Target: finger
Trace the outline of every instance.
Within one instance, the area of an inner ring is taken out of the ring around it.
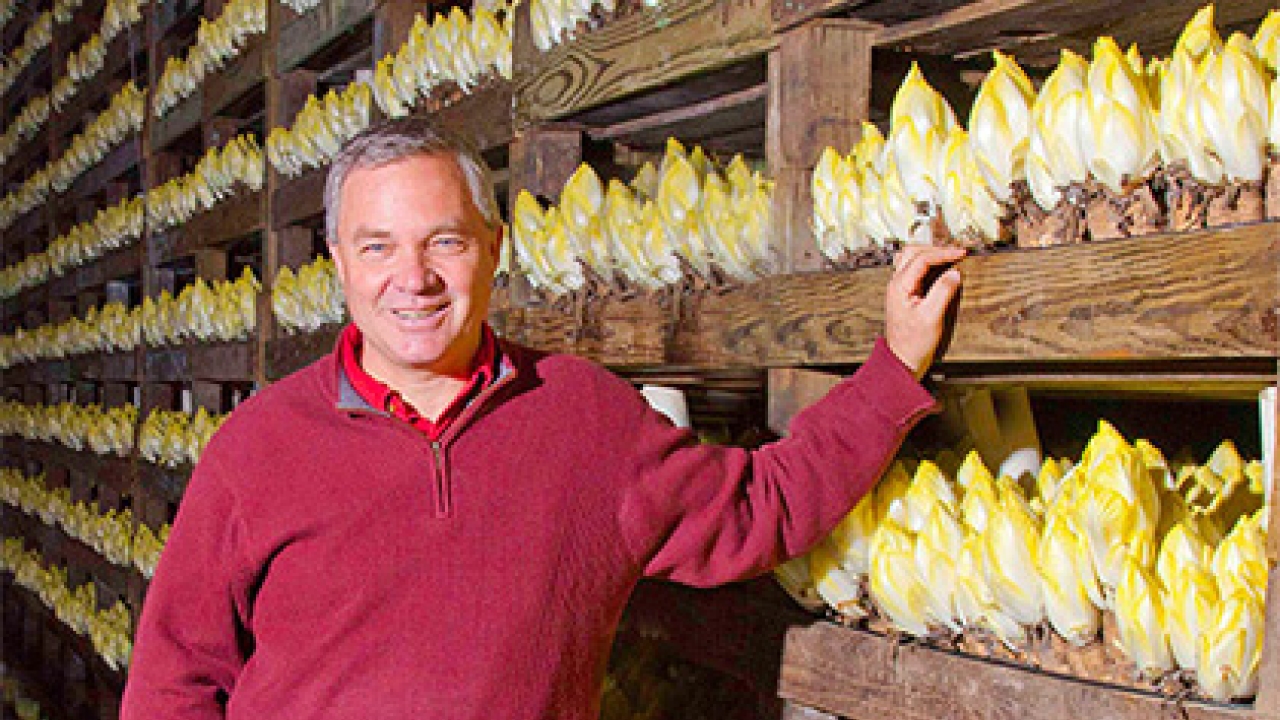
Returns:
[[[920,307],[923,311],[934,317],[941,317],[955,297],[962,283],[962,275],[958,267],[951,267],[940,275],[934,282],[921,302]]]
[[[924,279],[930,273],[931,269],[953,263],[965,256],[966,252],[963,248],[953,247],[942,247],[923,246],[916,248],[908,255],[904,249],[904,261],[897,270],[894,278],[908,294],[915,295],[921,294]]]

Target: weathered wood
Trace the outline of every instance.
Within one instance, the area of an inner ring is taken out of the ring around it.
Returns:
[[[263,230],[265,226],[265,213],[262,207],[264,192],[242,192],[220,203],[210,210],[197,215],[184,224],[161,235],[153,236],[151,246],[152,262],[166,262],[173,259],[194,255],[202,249],[223,244],[235,239]]]
[[[551,49],[528,64],[516,56],[516,129],[560,118],[640,92],[656,89],[699,73],[714,70],[767,52],[775,44],[764,0],[683,0],[644,9]]]
[[[265,58],[266,35],[255,35],[250,37],[243,52],[223,69],[207,78],[202,85],[201,93],[203,110],[206,116],[215,116],[253,89],[263,83],[266,71]]]
[[[420,0],[384,0],[375,7],[373,22],[373,57],[375,62],[389,53],[397,51],[408,39],[415,17],[419,14],[427,14],[430,20],[430,7],[424,7]]]
[[[1012,665],[929,649],[897,640],[824,622],[790,629],[786,636],[779,688],[780,696],[855,720],[880,720],[888,716],[905,720],[938,720],[980,718],[1022,718],[1028,720],[1060,720],[1071,717],[1129,719],[1164,717],[1182,717],[1197,720],[1252,720],[1255,716],[1249,705],[1233,707],[1188,701],[1179,702],[1168,697],[1028,670]]]
[[[138,247],[126,246],[111,251],[95,260],[74,270],[67,276],[74,279],[75,287],[77,291],[99,288],[111,281],[139,274],[141,261]]]
[[[1275,311],[1280,279],[1275,270],[1280,256],[1280,239],[1272,222],[1216,233],[1211,231],[967,258],[962,265],[966,277],[954,333],[941,359],[956,362],[1014,360],[1152,360],[1159,359],[1272,357],[1277,346]],[[889,270],[872,269],[850,273],[830,273],[774,278],[779,351],[769,361],[816,362],[859,362],[882,327],[883,293]]]
[[[1088,54],[1095,37],[1111,34],[1124,48],[1136,41],[1144,54],[1166,54],[1184,25],[1203,3],[1189,1],[1136,0],[1122,4],[1109,0],[983,0],[954,8],[950,11],[885,27],[877,37],[877,45],[900,47],[933,55],[977,55],[992,49],[1001,49],[1015,54],[1021,61],[1031,65],[1050,66],[1057,61],[1059,50],[1064,47]],[[1218,27],[1258,22],[1273,6],[1272,0],[1244,0],[1221,5],[1217,12]]]
[[[272,201],[273,210],[271,224],[276,228],[297,224],[324,213],[323,195],[328,169],[326,165],[308,171],[301,175],[290,179],[281,179]]]
[[[202,111],[201,92],[194,92],[179,102],[160,117],[151,119],[150,124],[150,146],[154,151],[167,148],[180,138],[200,126]]]
[[[369,18],[378,3],[373,0],[326,0],[319,7],[300,16],[290,10],[282,12],[282,26],[279,31],[276,68],[277,72],[284,73],[296,68],[321,49]]]
[[[534,195],[553,201],[557,200],[565,183],[581,162],[583,154],[583,140],[581,130],[575,127],[546,126],[519,132],[512,142],[509,162],[511,177],[509,207],[513,207],[518,190],[526,190]]]
[[[816,20],[784,33],[777,49],[769,54],[769,96],[766,135],[766,158],[775,181],[774,224],[778,255],[785,269],[793,271],[816,270],[823,260],[812,231],[811,173],[825,147],[851,148],[861,136],[861,122],[870,118],[872,29],[860,21],[836,20]]]
[[[802,410],[823,397],[842,380],[840,374],[795,368],[776,368],[768,370],[768,406],[767,415],[769,428],[778,435],[785,435],[792,418]]]
[[[687,142],[696,144],[722,137],[726,133],[764,125],[768,85],[761,83],[747,88],[602,127],[587,130],[590,136],[598,140],[623,140],[633,145],[660,147],[667,137],[678,137]]]
[[[332,351],[336,343],[340,328],[332,327],[313,333],[291,336],[270,341],[267,348],[267,377],[272,380],[277,380],[308,365],[327,353]]]
[[[149,349],[146,354],[145,370],[147,379],[156,382],[180,382],[198,380],[230,382],[249,381],[253,380],[253,364],[254,352],[252,342],[224,342],[220,343],[191,344],[173,348]]]
[[[511,110],[513,99],[513,89],[508,81],[493,81],[483,88],[463,96],[457,101],[434,112],[432,116],[440,128],[456,136],[464,139],[480,152],[510,144],[514,135]]]

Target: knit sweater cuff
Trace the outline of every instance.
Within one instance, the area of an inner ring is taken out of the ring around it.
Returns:
[[[915,378],[910,369],[892,352],[884,338],[880,337],[876,341],[868,359],[855,375],[858,391],[871,407],[876,408],[887,419],[895,423],[899,428],[910,427],[922,417],[940,409],[937,401]]]

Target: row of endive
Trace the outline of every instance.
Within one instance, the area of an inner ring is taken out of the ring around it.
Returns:
[[[81,541],[111,563],[125,567],[135,567],[146,579],[152,576],[161,551],[170,531],[170,525],[165,522],[157,533],[145,523],[135,519],[130,509],[101,511],[96,502],[72,501],[70,488],[63,486],[50,489],[46,486],[43,475],[27,476],[15,468],[0,468],[0,500],[29,515],[38,518],[48,526],[61,528],[67,535]]]
[[[207,211],[238,192],[241,186],[253,192],[260,190],[265,182],[266,167],[262,151],[253,135],[245,134],[234,138],[221,147],[209,148],[189,173],[168,180],[153,190],[99,211],[94,218],[78,225],[52,241],[46,251],[26,256],[19,262],[0,271],[0,297],[10,297],[104,254],[134,241],[141,236],[145,216],[154,230],[165,230],[184,223],[198,213]]]
[[[807,556],[784,566],[779,577],[802,597],[807,585],[840,614],[855,620],[873,613],[907,634],[966,646],[964,639],[994,638],[1025,659],[1041,662],[1039,633],[1051,628],[1068,653],[1098,653],[1113,645],[1123,650],[1132,671],[1151,684],[1177,677],[1194,682],[1203,695],[1220,700],[1246,698],[1256,693],[1267,578],[1263,473],[1260,462],[1244,462],[1229,441],[1224,441],[1203,464],[1170,462],[1148,441],[1131,442],[1103,421],[1077,463],[1047,459],[1037,477],[993,476],[975,452],[956,468],[953,461],[919,461],[912,474],[902,462],[896,463],[873,491]]]
[[[274,315],[280,328],[288,333],[303,332],[313,332],[325,325],[335,325],[344,322],[347,316],[344,297],[334,264],[328,256],[321,256],[299,268],[296,272],[287,266],[281,268],[272,284],[271,301]]]
[[[416,16],[406,41],[398,50],[382,58],[376,65],[373,77],[373,98],[389,117],[400,117],[408,114],[419,98],[427,98],[436,87],[450,83],[455,84],[464,92],[473,88],[484,78],[495,75],[511,79],[513,9],[502,8],[502,21],[492,12],[482,7],[474,8],[470,17],[460,8],[455,7],[446,15],[438,12],[430,23],[422,13]]]
[[[98,32],[93,33],[75,50],[67,53],[65,73],[57,79],[49,93],[31,98],[0,135],[0,163],[7,161],[23,142],[35,135],[48,119],[51,111],[59,111],[104,67],[109,43],[125,28],[142,20],[141,8],[146,0],[108,0]],[[80,0],[65,0],[55,4],[53,12],[56,22],[67,22],[71,12],[81,4]]]
[[[267,0],[230,0],[216,19],[210,21],[200,18],[195,41],[185,57],[172,56],[167,59],[163,72],[156,85],[152,110],[154,118],[161,118],[186,97],[192,94],[210,73],[216,72],[244,51],[251,36],[265,33],[267,29]]]
[[[766,273],[770,263],[768,249],[772,185],[737,156],[726,167],[719,167],[697,147],[690,153],[677,141],[670,139],[660,166],[645,163],[629,185],[613,178],[606,188],[590,165],[582,164],[566,183],[556,205],[544,209],[528,191],[518,193],[511,221],[512,262],[534,287],[556,296],[585,287],[591,272],[608,283],[618,281],[639,288],[656,289],[677,284],[690,272],[709,280],[722,273],[739,280],[750,280]]]
[[[12,572],[18,585],[36,594],[58,619],[78,634],[88,636],[94,649],[109,667],[121,671],[127,666],[132,647],[132,618],[128,607],[119,600],[108,610],[98,610],[97,586],[91,581],[74,588],[69,587],[67,568],[45,564],[38,551],[26,550],[22,538],[6,537],[0,547],[0,571]]]
[[[1135,45],[1125,52],[1109,37],[1098,38],[1090,62],[1068,50],[1038,92],[1014,59],[995,52],[995,65],[980,87],[965,129],[942,97],[928,85],[915,65],[893,100],[887,136],[868,122],[857,145],[845,158],[829,147],[813,173],[814,225],[824,255],[837,263],[891,241],[990,245],[1016,238],[1018,244],[1036,246],[1203,227],[1264,218],[1263,187],[1270,165],[1272,216],[1280,216],[1280,86],[1275,76],[1280,60],[1280,11],[1272,11],[1251,37],[1238,32],[1223,43],[1213,25],[1213,6],[1205,7],[1187,24],[1170,58],[1144,61]]]
[[[0,64],[0,95],[6,94],[22,73],[34,60],[37,55],[52,43],[54,22],[52,11],[46,10],[33,20],[24,33],[22,41]]]
[[[0,368],[8,368],[21,363],[65,357],[94,352],[111,352],[132,350],[143,342],[156,347],[180,345],[189,342],[237,341],[247,339],[256,327],[256,302],[260,284],[248,266],[235,281],[215,281],[209,284],[200,277],[188,285],[175,297],[166,289],[156,297],[147,296],[140,305],[129,308],[117,301],[90,309],[83,318],[72,318],[64,322],[47,324],[33,329],[18,328],[13,334],[0,336]]]
[[[20,187],[0,199],[0,230],[8,228],[16,219],[45,201],[51,192],[64,193],[78,177],[97,163],[130,135],[137,132],[142,126],[145,103],[145,94],[130,80],[113,96],[108,107],[74,137],[63,154],[28,177]]]
[[[129,457],[135,446],[134,430],[138,420],[138,408],[133,404],[105,409],[97,404],[83,405],[67,402],[51,405],[27,405],[14,401],[0,401],[0,436],[9,435],[33,441],[54,442],[73,450],[90,450],[96,454]],[[138,429],[137,448],[142,458],[154,464],[172,468],[194,463],[226,416],[210,412],[201,407],[190,413],[157,409],[151,411]]]

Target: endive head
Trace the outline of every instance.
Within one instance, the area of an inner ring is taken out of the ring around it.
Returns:
[[[1205,568],[1190,568],[1176,576],[1172,583],[1166,583],[1163,595],[1166,624],[1175,661],[1179,667],[1192,672],[1196,671],[1202,635],[1210,628],[1219,603],[1219,593],[1215,581]]]
[[[1011,196],[1010,184],[1025,177],[1024,164],[1031,124],[1030,109],[1035,100],[1035,91],[1029,79],[1012,58],[996,51],[994,68],[985,78],[980,88],[971,111],[969,124],[975,156],[980,170],[998,199],[1006,202]]]
[[[1214,5],[1210,4],[1201,8],[1185,26],[1174,48],[1186,50],[1195,61],[1199,62],[1207,55],[1221,50],[1223,44],[1214,24]]]
[[[1280,73],[1280,10],[1272,9],[1260,24],[1253,37],[1253,44],[1262,62],[1266,64],[1273,74]]]
[[[910,71],[899,88],[890,108],[890,126],[895,129],[901,124],[909,122],[922,131],[927,128],[936,127],[945,131],[956,124],[954,113],[944,98],[927,83],[917,63],[913,62]]]
[[[1256,693],[1258,682],[1258,666],[1261,655],[1262,636],[1265,619],[1261,599],[1250,592],[1241,590],[1228,595],[1217,607],[1217,611],[1201,637],[1198,657],[1196,677],[1202,692],[1215,700],[1224,701],[1251,696]]]
[[[1115,595],[1115,613],[1121,646],[1143,676],[1149,679],[1158,679],[1174,667],[1172,653],[1168,640],[1164,611],[1158,582],[1138,560],[1131,557],[1124,560]]]

